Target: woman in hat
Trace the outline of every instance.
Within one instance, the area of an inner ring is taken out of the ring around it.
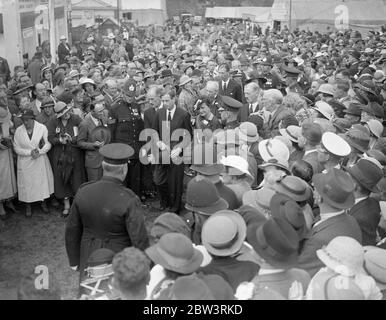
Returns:
[[[12,149],[12,141],[10,135],[9,129],[12,124],[11,121],[11,115],[9,111],[4,108],[0,108],[0,176],[2,180],[7,183],[0,183],[0,219],[6,219],[6,213],[4,209],[3,203],[11,209],[11,210],[16,211],[11,201],[10,200],[15,196],[17,192],[17,188],[14,163]]]
[[[19,200],[26,203],[26,216],[29,217],[32,215],[31,203],[39,201],[42,201],[42,208],[44,212],[49,213],[46,203],[43,201],[49,197],[54,191],[54,185],[52,169],[46,153],[51,149],[51,144],[48,139],[48,132],[46,126],[37,122],[33,114],[32,110],[25,110],[21,115],[23,125],[16,129],[14,140],[14,149],[18,157],[17,162],[18,172],[17,170],[18,193]]]
[[[52,156],[52,166],[54,175],[55,189],[55,198],[64,200],[64,206],[63,215],[67,217],[70,207],[70,200],[75,194],[80,186],[85,180],[84,157],[82,151],[77,145],[78,130],[81,119],[77,116],[72,114],[70,106],[63,102],[59,101],[55,105],[54,109],[56,117],[49,122],[47,126],[48,130],[48,138],[53,147]]]

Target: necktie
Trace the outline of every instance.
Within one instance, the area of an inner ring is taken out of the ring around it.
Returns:
[[[253,107],[251,103],[249,109],[249,114],[252,114],[253,112]]]
[[[223,90],[225,93],[226,89],[226,82],[223,82]]]
[[[171,122],[172,118],[171,117],[171,113],[172,112],[168,111],[168,121]]]

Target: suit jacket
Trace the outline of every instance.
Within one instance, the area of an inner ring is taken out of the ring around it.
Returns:
[[[101,167],[101,165],[103,158],[99,153],[98,149],[95,148],[90,140],[91,133],[96,127],[95,123],[91,117],[91,114],[88,114],[83,121],[79,124],[78,144],[81,148],[85,150],[85,167],[89,168],[93,168],[95,169]]]
[[[192,138],[192,128],[189,113],[181,108],[176,107],[175,112],[170,124],[170,128],[166,128],[165,126],[168,125],[167,116],[167,109],[165,108],[158,109],[155,116],[153,129],[158,132],[159,140],[161,140],[168,146],[170,146],[171,151],[178,143],[182,141],[182,137],[179,137],[179,141],[172,141],[172,135],[175,130],[180,129],[184,129],[188,131]],[[181,148],[185,147],[192,141],[189,139],[188,143],[182,143]]]
[[[149,128],[153,128],[154,122],[156,115],[157,110],[154,108],[152,107],[148,109],[144,112],[144,127],[145,129]]]
[[[68,44],[64,45],[63,43],[60,43],[58,47],[58,52],[59,64],[62,64],[66,62],[65,59],[66,57],[70,55],[69,45]]]
[[[378,201],[373,198],[368,198],[363,200],[353,206],[349,212],[349,214],[355,218],[358,223],[362,233],[363,246],[376,246],[377,228],[381,218],[380,211],[380,206]]]
[[[223,95],[231,97],[241,102],[242,102],[243,98],[242,89],[240,85],[234,80],[231,78],[230,77],[226,90],[224,91],[222,87],[222,80],[219,81],[219,94],[220,96]]]
[[[345,236],[353,238],[362,244],[362,239],[361,230],[355,218],[345,213],[343,213],[328,219],[313,227],[305,238],[301,252],[298,261],[298,268],[306,270],[312,278],[324,265],[318,258],[315,252],[326,245],[333,239],[338,236]]]
[[[238,117],[238,121],[240,122],[244,122],[248,121],[250,114],[249,108],[250,104],[248,103],[247,103],[243,105],[243,107],[239,110]],[[259,105],[257,105],[256,112],[259,110]]]
[[[318,154],[316,150],[314,151],[309,153],[305,155],[304,155],[302,159],[310,164],[312,164],[311,165],[313,169],[313,173],[314,175],[322,172],[323,170],[323,166],[319,163],[318,158]]]
[[[278,108],[271,117],[268,123],[268,129],[269,129],[271,133],[271,137],[278,135],[279,125],[282,120],[288,116],[292,115],[293,114],[291,110],[281,105]]]

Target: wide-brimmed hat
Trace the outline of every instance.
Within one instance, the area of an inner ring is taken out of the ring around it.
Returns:
[[[343,137],[348,143],[350,146],[356,149],[362,153],[366,152],[369,148],[370,138],[370,136],[363,131],[355,128],[350,128]]]
[[[299,238],[296,232],[290,224],[283,219],[271,218],[261,225],[252,224],[248,229],[247,235],[248,241],[253,247],[257,254],[273,267],[289,269],[297,264],[299,242]]]
[[[329,95],[334,96],[334,87],[330,84],[323,84],[319,87],[318,92],[319,93],[323,93]]]
[[[375,102],[371,102],[362,108],[363,113],[364,112],[368,112],[367,113],[378,118],[383,118],[384,116],[384,111],[382,106]]]
[[[228,174],[231,175],[236,175],[236,176],[245,174],[251,178],[253,178],[248,168],[248,162],[243,157],[235,155],[230,155],[226,157],[223,157],[220,161],[225,167],[229,167],[229,171]]]
[[[153,262],[162,266],[167,270],[173,271],[182,274],[190,274],[196,271],[200,266],[203,260],[203,256],[201,252],[193,247],[193,245],[190,239],[184,235],[179,233],[167,233],[161,237],[159,241],[154,245],[145,250],[146,253]]]
[[[332,120],[334,116],[334,109],[327,103],[323,101],[319,101],[315,103],[315,107],[313,109],[317,111],[324,117],[328,120]]]
[[[182,86],[192,81],[192,80],[189,76],[185,75],[184,75],[182,76],[181,77],[179,82],[179,86]]]
[[[268,139],[260,142],[258,146],[259,152],[262,158],[265,162],[267,162],[271,159],[282,159],[288,161],[289,159],[290,153],[286,145],[281,141],[277,139]]]
[[[260,188],[262,189],[248,191],[244,194],[242,199],[243,205],[251,206],[255,208],[266,216],[270,211],[270,204],[271,198],[275,195],[275,191],[271,189],[267,188]]]
[[[20,117],[22,119],[35,119],[35,116],[32,110],[28,109],[24,110],[17,116]]]
[[[278,193],[283,194],[289,197],[297,202],[302,202],[306,201],[310,198],[312,194],[312,190],[310,186],[306,182],[297,176],[293,176],[287,175],[275,183],[274,188]]]
[[[272,158],[257,167],[260,169],[265,169],[268,167],[272,166],[276,167],[285,171],[289,174],[291,174],[289,167],[289,164],[287,160],[278,158]]]
[[[228,210],[222,210],[213,215],[204,223],[201,236],[203,244],[209,253],[216,256],[230,256],[238,252],[242,246],[246,236],[246,224],[242,217],[236,212]]]
[[[60,101],[56,103],[54,107],[54,111],[56,115],[57,118],[59,118],[63,116],[65,114],[71,110],[71,107],[69,106],[65,103],[61,101]]]
[[[348,107],[344,112],[347,114],[353,115],[359,117],[361,116],[362,109],[362,105],[359,103],[353,102],[351,103],[350,103]]]
[[[170,296],[170,300],[215,300],[215,299],[210,289],[206,283],[195,274],[193,274],[188,276],[178,277],[171,288]]]
[[[298,235],[300,240],[304,239],[304,237],[307,232],[307,228],[305,218],[302,210],[300,206],[293,200],[286,195],[277,193],[273,196],[270,203],[271,211],[271,216],[279,219],[283,219],[287,221],[294,229]]]
[[[256,126],[254,123],[250,122],[242,122],[236,131],[240,140],[252,143],[258,141],[259,137],[258,131]]]
[[[374,119],[370,119],[367,123],[367,125],[371,133],[377,138],[383,137],[382,136],[384,129],[383,124],[379,121]]]
[[[289,139],[291,141],[297,143],[299,138],[302,134],[302,128],[298,126],[292,125],[291,125],[286,128],[282,129],[279,129],[280,134],[285,137]]]
[[[355,187],[353,182],[350,176],[345,172],[336,168],[332,168],[325,173],[317,174],[313,176],[313,181],[315,188],[322,197],[324,201],[330,205],[335,208],[342,209],[348,209],[352,207],[355,202],[354,191]]]
[[[209,215],[213,214],[218,211],[223,210],[228,208],[228,203],[224,199],[220,197],[216,187],[213,183],[203,177],[199,176],[194,178],[189,182],[187,186],[186,197],[186,201],[185,208],[193,212],[199,213],[205,215]]]
[[[174,213],[166,212],[157,217],[151,229],[150,233],[154,238],[160,239],[164,234],[171,233],[179,233],[189,237],[191,236],[191,231],[189,227],[185,221],[181,217]]]
[[[359,242],[354,239],[350,237],[342,236],[338,236],[331,240],[327,245],[316,251],[316,254],[318,257],[325,265],[339,274],[350,277],[357,275],[363,271],[364,255],[364,251],[362,246]]]
[[[380,290],[386,290],[386,250],[384,249],[374,247],[369,249],[365,250],[364,259],[365,260],[364,265],[364,269],[368,275],[372,277],[376,282],[377,285]]]
[[[368,158],[361,158],[355,165],[351,167],[347,167],[346,170],[356,182],[366,189],[372,192],[379,192],[377,185],[383,176],[383,172],[381,168],[376,164]]]

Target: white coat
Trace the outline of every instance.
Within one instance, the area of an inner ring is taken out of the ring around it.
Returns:
[[[14,150],[18,156],[17,163],[17,173],[18,195],[20,201],[30,203],[43,200],[49,198],[54,191],[54,185],[53,174],[47,154],[51,147],[51,145],[48,139],[48,133],[47,128],[43,125],[34,120],[34,127],[32,139],[29,138],[27,131],[24,125],[17,128],[14,138]],[[32,159],[31,155],[31,151],[37,148],[39,151],[40,156],[36,159]],[[41,149],[38,147],[41,140],[45,142]]]

